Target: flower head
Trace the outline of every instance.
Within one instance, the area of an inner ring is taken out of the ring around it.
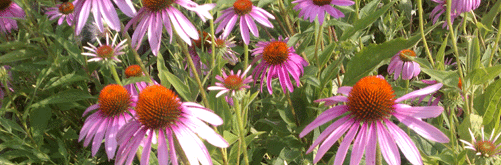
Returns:
[[[460,139],[460,141],[466,144],[465,148],[470,149],[476,152],[476,155],[485,157],[487,158],[496,156],[501,154],[501,144],[496,144],[496,140],[500,137],[501,133],[497,134],[495,138],[493,138],[494,132],[494,128],[491,134],[489,139],[485,139],[484,134],[484,130],[483,126],[481,130],[482,132],[482,138],[481,140],[477,140],[471,130],[469,128],[469,132],[470,134],[472,139],[472,143],[470,143],[464,140]]]
[[[154,138],[158,143],[157,149],[158,153],[158,160],[159,164],[168,164],[170,157],[172,164],[178,164],[175,146],[174,148],[175,139],[187,157],[190,164],[211,164],[212,160],[204,144],[200,139],[201,138],[218,147],[228,147],[228,143],[218,134],[203,121],[216,126],[223,123],[222,119],[211,111],[196,103],[190,102],[181,102],[177,95],[172,91],[160,85],[152,85],[145,88],[139,95],[136,108],[137,116],[137,120],[132,120],[128,123],[119,131],[117,140],[120,145],[117,156],[116,164],[131,164],[140,144],[144,139],[144,146],[141,159],[141,164],[149,164],[149,157],[151,150],[151,145]],[[158,136],[155,135],[158,131]]]
[[[103,23],[103,19],[111,29],[118,31],[121,29],[120,20],[114,6],[111,2],[111,0],[74,0],[75,7],[75,11],[77,19],[76,22],[76,26],[75,31],[77,35],[79,35],[87,21],[89,15],[92,10],[92,13],[98,28],[100,32],[104,32],[105,29]],[[132,0],[114,0],[115,3],[126,16],[133,17],[136,13],[136,11],[131,1]]]
[[[256,57],[253,61],[252,64],[260,60],[262,61],[257,65],[252,74],[256,82],[258,77],[261,77],[261,92],[264,81],[265,76],[266,78],[267,88],[269,93],[272,94],[273,92],[271,84],[272,79],[278,77],[284,92],[285,93],[287,89],[291,92],[293,92],[293,87],[290,78],[289,73],[293,77],[296,82],[296,86],[299,87],[300,83],[299,77],[303,74],[304,70],[303,67],[309,64],[300,56],[296,54],[294,48],[287,46],[288,38],[282,40],[281,36],[278,40],[273,39],[268,42],[263,42],[261,41],[256,44],[257,48],[254,49],[252,54]]]
[[[16,20],[10,18],[24,18],[25,16],[24,10],[21,8],[15,3],[10,0],[0,0],[0,31],[4,33],[10,33],[14,28],[14,30],[18,28]]]
[[[133,83],[124,85],[125,88],[130,92],[132,96],[137,96],[139,95],[138,91],[141,91],[148,86],[148,83],[143,81],[141,81],[139,82]],[[125,72],[126,78],[135,77],[142,77],[144,74],[140,66],[138,65],[129,65],[125,70]],[[160,84],[154,80],[154,79],[150,79],[153,84]]]
[[[276,18],[273,15],[262,9],[258,7],[253,6],[252,2],[249,0],[236,0],[233,5],[234,6],[222,11],[222,15],[217,18],[215,22],[219,24],[216,30],[216,34],[220,32],[224,29],[222,34],[223,38],[227,38],[231,32],[237,21],[239,19],[241,35],[243,40],[245,44],[249,44],[250,40],[249,31],[258,38],[259,34],[256,24],[255,25],[254,20],[266,27],[273,28],[272,23],[267,18],[274,19]]]
[[[394,56],[392,58],[388,67],[388,73],[390,74],[394,73],[394,79],[397,80],[401,73],[402,75],[402,79],[404,80],[408,80],[418,76],[421,70],[420,69],[420,65],[416,62],[412,61],[409,57],[415,57],[416,55],[414,51],[407,49],[403,49],[405,50],[400,51]]]
[[[314,159],[314,163],[318,162],[334,143],[344,134],[346,134],[337,151],[334,163],[335,165],[342,164],[344,160],[350,145],[354,139],[354,141],[351,155],[350,164],[359,164],[365,150],[366,159],[366,164],[375,164],[376,144],[379,144],[383,156],[387,163],[391,165],[396,165],[400,164],[400,154],[398,150],[399,147],[403,154],[412,164],[423,164],[421,158],[419,151],[408,135],[394,123],[389,119],[392,115],[403,124],[407,126],[423,137],[436,142],[446,143],[450,140],[440,130],[421,120],[422,119],[435,117],[441,114],[444,109],[439,106],[421,106],[415,107],[400,103],[403,101],[432,93],[443,87],[440,83],[409,93],[397,99],[390,84],[381,76],[367,76],[358,81],[353,87],[344,86],[339,88],[338,92],[343,95],[316,100],[315,102],[325,102],[325,106],[330,106],[339,103],[347,103],[335,106],[327,110],[321,114],[300,133],[301,138],[316,128],[336,118],[341,117],[327,127],[317,138],[307,152],[311,152],[317,146],[322,142]]]
[[[296,10],[301,10],[299,14],[299,17],[304,17],[305,20],[310,20],[310,22],[313,22],[318,15],[318,20],[320,24],[324,24],[323,23],[326,11],[328,13],[335,18],[339,18],[344,17],[344,14],[340,11],[332,6],[333,5],[344,6],[349,6],[354,4],[354,2],[350,0],[296,0],[291,3],[297,3],[297,5],[293,8]]]
[[[479,0],[452,0],[451,3],[451,22],[453,23],[455,19],[456,18],[462,13],[469,12],[479,7],[481,1]],[[434,2],[439,4],[431,11],[430,18],[433,18],[433,23],[435,24],[440,16],[441,15],[446,12],[446,10],[447,0],[431,0]],[[447,27],[447,23],[443,23],[443,28]]]
[[[84,146],[88,146],[92,140],[92,156],[95,156],[101,145],[103,137],[105,141],[105,147],[108,160],[112,159],[115,154],[117,146],[116,136],[118,131],[126,122],[132,118],[131,114],[135,114],[135,111],[131,108],[134,106],[137,99],[131,96],[129,92],[122,86],[115,84],[110,84],[102,89],[99,96],[98,103],[88,107],[83,114],[85,117],[89,112],[98,109],[86,119],[79,135],[79,141],[82,141],[85,137]]]
[[[59,4],[54,7],[48,9],[49,11],[45,13],[49,16],[50,21],[51,20],[58,18],[58,25],[61,25],[66,18],[67,25],[71,26],[73,25],[74,17],[74,4],[71,2],[64,2],[61,4]]]
[[[251,66],[250,66],[242,73],[240,69],[235,75],[233,71],[232,70],[228,76],[224,71],[222,77],[218,75],[217,74],[216,79],[220,81],[215,83],[215,86],[208,87],[208,90],[219,90],[218,95],[217,93],[216,97],[220,97],[222,95],[226,93],[231,93],[231,96],[226,96],[225,98],[230,105],[232,105],[233,101],[234,100],[230,97],[233,96],[238,91],[246,88],[250,88],[250,86],[246,84],[253,81],[252,76],[246,77],[247,72],[250,70]]]
[[[127,24],[125,28],[125,32],[132,25],[134,24],[136,28],[132,36],[132,47],[138,49],[145,34],[148,32],[148,41],[154,55],[158,54],[160,47],[162,32],[164,26],[170,36],[172,42],[173,32],[172,28],[174,28],[178,35],[189,45],[191,45],[191,39],[200,39],[196,29],[192,23],[185,17],[183,13],[172,5],[177,4],[188,10],[195,12],[204,21],[207,19],[212,19],[212,15],[208,11],[215,7],[215,4],[208,4],[200,5],[190,0],[142,0],[143,7],[138,12]]]
[[[85,46],[83,48],[88,50],[91,52],[85,52],[81,54],[83,55],[94,57],[94,58],[89,59],[88,62],[92,61],[113,60],[120,62],[120,61],[116,56],[125,54],[125,52],[121,51],[128,45],[125,45],[126,39],[125,39],[117,45],[115,44],[118,36],[118,34],[117,33],[110,44],[108,34],[106,37],[106,44],[102,44],[98,38],[97,41],[99,45],[98,47],[97,47],[89,43],[89,47]]]

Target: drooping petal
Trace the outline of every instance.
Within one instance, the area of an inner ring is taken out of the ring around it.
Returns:
[[[346,135],[344,139],[340,145],[337,151],[334,162],[334,165],[339,165],[343,164],[345,158],[350,145],[354,138],[357,132],[360,125],[359,123],[355,122],[352,126],[351,128]]]
[[[400,165],[400,155],[397,147],[395,143],[395,141],[384,126],[380,121],[377,121],[376,124],[377,128],[378,142],[381,149],[381,153],[384,158],[389,165]]]
[[[303,130],[299,135],[301,138],[305,136],[310,132],[319,126],[320,126],[334,119],[348,111],[348,109],[346,105],[338,105],[340,106],[336,106],[325,111],[321,114],[313,121],[304,128]]]
[[[396,143],[404,155],[411,163],[415,165],[419,165],[423,164],[419,151],[416,146],[407,134],[396,125],[387,119],[385,119],[385,122],[388,129],[389,133],[393,136]]]
[[[439,106],[421,106],[415,107],[404,104],[394,104],[395,112],[401,115],[424,119],[425,118],[429,118],[436,117],[442,113],[444,109],[443,107]]]
[[[411,99],[422,96],[430,94],[435,92],[440,89],[443,85],[442,83],[436,83],[438,84],[431,85],[427,87],[423,88],[419,90],[414,91],[403,96],[395,100],[395,102],[400,102],[406,100]]]
[[[433,141],[443,143],[447,143],[449,142],[449,138],[443,133],[438,129],[431,125],[418,119],[412,117],[400,115],[398,114],[394,114],[395,117],[401,122],[406,125],[420,135],[425,138]]]

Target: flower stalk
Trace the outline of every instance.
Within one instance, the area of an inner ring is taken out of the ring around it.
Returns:
[[[242,99],[234,96],[233,98],[234,102],[234,106],[235,114],[237,118],[238,127],[239,137],[239,146],[238,148],[239,152],[238,152],[240,155],[240,151],[242,151],[243,156],[245,165],[249,165],[249,162],[247,150],[247,145],[245,141],[245,135],[247,131],[246,130],[244,125],[244,121],[248,121],[243,119],[243,114],[246,112],[242,112],[246,109],[241,107],[241,103]],[[239,157],[238,155],[237,164],[240,164]]]

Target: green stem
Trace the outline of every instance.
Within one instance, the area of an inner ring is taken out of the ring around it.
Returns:
[[[408,84],[410,84],[409,81],[410,80],[405,80],[405,89],[406,93],[408,93],[409,87],[410,85]]]
[[[295,112],[295,110],[293,106],[292,100],[291,100],[289,92],[284,93],[286,94],[286,98],[287,98],[289,105],[291,108],[291,112],[295,119],[296,126],[299,127],[300,125],[298,118]]]
[[[216,64],[215,45],[215,35],[214,24],[214,20],[212,19],[211,18],[209,23],[210,27],[211,43],[211,67],[214,68]],[[212,2],[212,0],[208,0],[208,3],[211,4]],[[210,9],[210,14],[213,15],[212,9],[211,11]]]
[[[376,165],[382,165],[382,159],[381,150],[379,146],[379,145],[376,144]]]
[[[316,61],[317,64],[316,64],[318,67],[319,75],[321,70],[320,61],[318,56],[318,52],[319,46],[321,42],[323,30],[323,24],[321,25],[319,25],[318,33],[316,38],[315,47],[314,57]]]
[[[454,31],[451,20],[451,1],[447,1],[447,7],[446,12],[447,24],[451,35],[452,44],[453,42],[453,47],[455,54],[454,54],[456,58],[457,62],[458,69],[459,73],[459,77],[464,84],[466,84],[466,82],[464,79],[463,70],[460,59],[459,58],[459,54],[457,46],[456,39]],[[470,107],[468,102],[465,102],[464,107],[467,117],[470,113]],[[466,97],[467,96],[465,90],[462,90],[462,94]],[[463,87],[463,89],[467,89],[465,88]]]
[[[419,27],[422,39],[425,49],[425,51],[430,62],[433,67],[435,67],[434,61],[429,49],[428,46],[424,32],[423,14],[422,1],[423,0],[419,0],[417,1],[418,7],[419,23]]]
[[[501,37],[501,32],[499,32],[499,31],[501,28],[501,16],[500,17],[499,16],[500,22],[498,26],[498,32],[497,32],[496,36],[495,43],[494,42],[495,50],[494,48],[491,52],[491,56],[489,58],[489,63],[488,65],[489,67],[493,65],[492,64],[493,57],[495,53],[499,49],[499,45],[498,44]]]
[[[244,68],[247,68],[248,66],[248,54],[249,50],[248,49],[248,45],[244,43]]]
[[[110,67],[112,74],[117,84],[121,85],[122,86],[123,86],[121,81],[119,77],[115,68],[115,65],[113,64],[111,64]]]
[[[128,50],[131,50],[135,58],[135,59],[141,68],[143,72],[148,78],[149,83],[153,83],[152,79],[149,73],[146,69],[141,59],[139,54],[137,52],[131,45],[131,39],[128,33],[124,32],[123,34],[124,34],[127,40],[127,44],[128,44],[130,49]],[[122,27],[120,28],[124,29],[123,25],[121,25]],[[159,55],[161,55],[160,52]]]
[[[234,102],[235,106],[235,112],[237,117],[239,137],[239,151],[243,151],[243,154],[245,165],[249,165],[249,161],[248,157],[246,144],[245,139],[245,135],[246,131],[243,122],[247,120],[244,120],[243,118],[242,111],[246,108],[242,108],[240,102],[240,101],[242,101],[235,97],[233,97]],[[237,164],[241,163],[238,160]]]
[[[179,38],[181,37],[176,37],[177,42],[181,45],[183,54],[185,54],[186,58],[188,59],[188,63],[193,73],[195,79],[197,83],[202,97],[202,101],[203,101],[206,108],[210,109],[210,106],[206,96],[205,90],[202,84],[197,71],[194,64],[190,54],[189,55],[187,44]]]

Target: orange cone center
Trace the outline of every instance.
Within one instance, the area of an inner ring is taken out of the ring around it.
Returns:
[[[273,65],[278,65],[283,63],[288,59],[289,55],[289,49],[286,43],[281,41],[273,41],[264,48],[263,53],[263,59],[267,62]]]
[[[358,120],[367,121],[376,121],[385,118],[389,117],[394,110],[393,105],[395,104],[394,99],[395,96],[391,86],[387,81],[381,78],[374,76],[367,76],[358,81],[353,87],[348,97],[348,104],[349,110]]]
[[[249,0],[235,0],[237,1],[233,4],[234,10],[239,16],[241,16],[250,13],[252,10],[253,5],[251,1]]]
[[[112,117],[123,113],[127,111],[130,106],[131,100],[130,101],[131,98],[129,92],[123,87],[119,85],[115,84],[111,84],[102,89],[100,93],[98,101],[99,101],[99,110],[105,115],[109,117]]]
[[[144,125],[152,129],[166,128],[165,127],[175,123],[179,118],[182,113],[180,108],[181,104],[177,95],[172,91],[160,85],[152,85],[147,87],[139,94],[138,101],[136,107],[136,111],[138,116],[138,120]]]

